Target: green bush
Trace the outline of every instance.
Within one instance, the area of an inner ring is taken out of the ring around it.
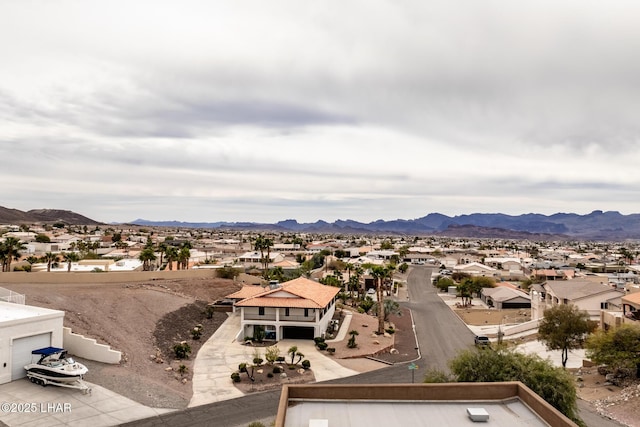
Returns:
[[[196,325],[190,332],[193,340],[199,340],[202,334],[202,329],[203,329],[202,325]]]
[[[238,367],[239,372],[247,372],[247,364],[245,363],[240,363]]]
[[[273,378],[274,376],[274,374],[270,372],[268,374],[267,372],[267,377],[269,378]]]
[[[253,359],[253,364],[257,366],[259,366],[265,361],[262,358],[258,357]]]
[[[325,338],[321,337],[314,337],[314,341],[317,346],[320,342],[321,343],[325,342]]]
[[[391,335],[395,333],[395,329],[393,328],[388,328],[384,330],[386,331],[384,332],[387,332],[388,334],[392,334]]]
[[[328,346],[329,345],[325,342],[321,342],[317,344],[318,349],[321,350],[325,350]]]
[[[215,312],[215,307],[214,309],[213,305],[207,305],[204,313],[207,319],[212,319]]]
[[[281,367],[277,366],[276,365],[273,369],[273,374],[279,374],[283,372],[283,369]]]
[[[310,367],[310,361],[306,359],[301,362],[301,366],[305,369],[309,369]]]
[[[326,350],[327,352],[331,354],[335,353],[335,351],[336,349],[332,347],[328,347]]]
[[[179,343],[178,343],[173,346],[173,350],[177,359],[183,359],[188,358],[188,356],[191,352],[191,348],[189,344],[184,341]]]
[[[231,374],[231,378],[233,382],[237,382],[236,383],[241,381],[240,374],[237,372],[235,372]]]

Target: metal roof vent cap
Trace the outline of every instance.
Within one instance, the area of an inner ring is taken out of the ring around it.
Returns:
[[[489,413],[483,408],[467,408],[466,410],[469,417],[473,422],[487,422],[489,419]]]

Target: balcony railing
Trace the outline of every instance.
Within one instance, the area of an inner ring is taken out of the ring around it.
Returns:
[[[296,315],[285,316],[282,313],[278,319],[282,322],[315,322],[315,317],[295,316]],[[257,320],[272,321],[276,321],[276,314],[269,314],[261,315],[253,313],[249,314],[245,312],[244,319],[247,320]]]
[[[250,313],[252,314],[245,313],[244,315],[244,319],[247,320],[257,320],[272,321],[276,321],[276,316],[274,312],[274,314],[270,314],[260,315],[256,313],[256,314]]]

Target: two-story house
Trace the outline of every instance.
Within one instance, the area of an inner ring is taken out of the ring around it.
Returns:
[[[242,331],[240,339],[246,336],[253,337],[258,329],[264,330],[268,339],[312,339],[323,334],[331,322],[335,309],[336,296],[340,290],[338,287],[326,286],[312,280],[301,277],[281,284],[264,288],[252,286],[244,287],[238,292],[229,295],[225,298],[240,300],[235,303],[236,310],[240,308]]]
[[[532,320],[538,319],[544,317],[544,310],[560,304],[574,304],[580,309],[588,312],[592,320],[596,321],[600,321],[600,311],[608,308],[609,302],[619,300],[624,293],[607,284],[600,283],[585,279],[574,279],[572,280],[554,280],[548,281],[541,285],[533,285],[530,290],[531,300],[531,311]]]

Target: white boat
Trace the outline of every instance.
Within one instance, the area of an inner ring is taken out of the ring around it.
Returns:
[[[38,361],[25,366],[29,378],[33,380],[33,378],[55,382],[68,383],[79,381],[89,371],[84,365],[75,361],[72,357],[67,357],[67,351],[61,348],[51,347],[47,347],[31,351],[33,355],[39,355],[40,357]]]

